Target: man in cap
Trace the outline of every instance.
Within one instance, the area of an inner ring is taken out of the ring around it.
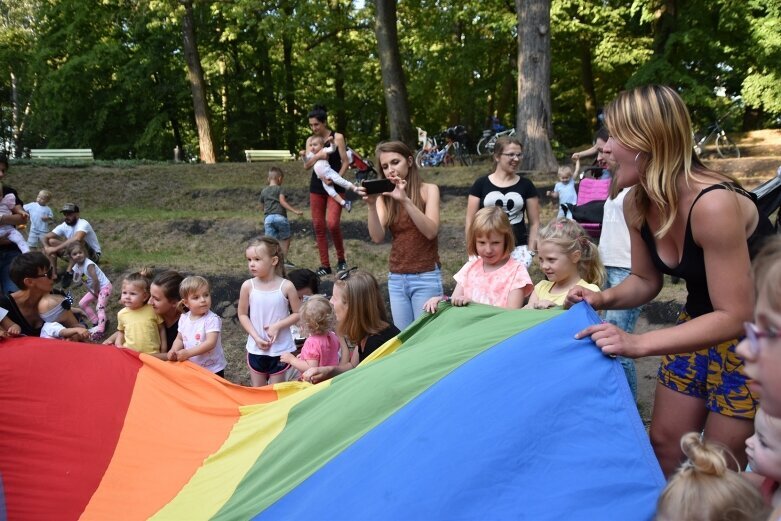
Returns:
[[[67,252],[70,245],[78,241],[82,242],[86,247],[90,259],[98,264],[102,251],[97,237],[89,222],[80,218],[79,207],[73,203],[65,203],[60,211],[64,217],[64,221],[44,236],[44,253],[48,255],[56,271],[57,257],[67,258]]]

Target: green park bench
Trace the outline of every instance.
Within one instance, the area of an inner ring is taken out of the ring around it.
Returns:
[[[260,161],[284,161],[293,160],[294,156],[287,150],[245,150],[245,154],[247,162]]]
[[[30,155],[31,159],[50,160],[58,159],[81,160],[94,160],[92,149],[30,149]]]

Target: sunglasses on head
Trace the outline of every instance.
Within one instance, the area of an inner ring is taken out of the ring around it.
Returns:
[[[51,279],[53,275],[53,266],[50,266],[46,271],[45,273],[36,275],[29,278],[41,278],[45,277]]]
[[[353,271],[357,270],[359,268],[356,266],[353,267],[338,273],[336,279],[340,281],[343,281],[348,279]]]

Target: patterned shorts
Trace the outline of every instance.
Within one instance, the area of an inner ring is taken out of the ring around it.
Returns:
[[[658,382],[666,387],[683,394],[706,400],[706,409],[725,416],[748,419],[753,419],[759,402],[747,386],[748,378],[744,373],[743,360],[734,352],[740,339],[734,339],[696,352],[664,356],[658,374]],[[692,320],[684,308],[679,315],[678,324]]]

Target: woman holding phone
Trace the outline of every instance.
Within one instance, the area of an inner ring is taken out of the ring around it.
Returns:
[[[385,178],[393,183],[393,190],[386,193],[368,195],[364,197],[368,204],[368,229],[373,242],[381,243],[385,240],[386,230],[390,230],[392,239],[389,267],[388,286],[393,323],[400,330],[404,329],[424,312],[424,305],[429,298],[443,294],[438,252],[439,210],[439,188],[434,184],[422,182],[415,164],[412,151],[404,143],[397,141],[387,141],[379,144],[376,148],[377,161]]]

